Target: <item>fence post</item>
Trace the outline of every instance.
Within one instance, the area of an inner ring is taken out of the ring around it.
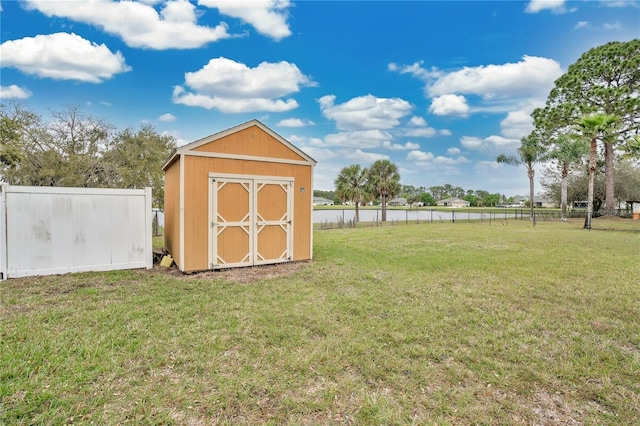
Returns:
[[[145,228],[146,248],[147,252],[145,254],[146,265],[146,269],[153,269],[153,241],[151,225],[152,197],[152,187],[144,187],[145,208],[146,214]]]
[[[0,184],[0,281],[7,279],[7,238],[6,215],[6,192],[7,184]]]
[[[158,236],[159,234],[158,212],[157,209],[156,211],[155,209],[152,222],[153,230],[153,236]]]

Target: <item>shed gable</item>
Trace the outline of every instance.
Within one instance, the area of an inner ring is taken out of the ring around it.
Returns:
[[[289,147],[256,125],[249,127],[216,139],[193,148],[192,151],[204,152],[221,154],[247,156],[263,158],[273,158],[300,161],[306,161],[306,159]]]

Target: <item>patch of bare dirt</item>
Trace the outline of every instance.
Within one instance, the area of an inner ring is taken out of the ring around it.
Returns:
[[[173,277],[185,279],[212,279],[221,278],[235,283],[248,284],[263,280],[288,276],[309,265],[310,261],[301,261],[297,262],[287,262],[275,264],[246,267],[231,268],[191,273],[184,273],[180,271],[174,266],[170,268],[166,268],[154,266],[153,272],[171,275]]]

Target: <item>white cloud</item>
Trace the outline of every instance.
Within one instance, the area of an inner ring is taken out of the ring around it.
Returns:
[[[262,62],[256,68],[251,68],[244,64],[227,58],[219,57],[210,60],[208,64],[198,71],[185,73],[185,84],[193,89],[209,95],[218,95],[228,97],[251,98],[275,98],[298,92],[301,86],[312,86],[317,85],[309,77],[304,75],[296,65],[283,61],[275,63]]]
[[[323,148],[311,146],[301,146],[301,148],[306,154],[310,156],[317,161],[322,162],[328,160],[334,159],[340,155],[334,151],[327,148]],[[294,142],[289,137],[289,141]]]
[[[423,81],[427,81],[433,79],[441,77],[444,73],[433,66],[430,71],[422,67],[423,61],[419,61],[411,65],[403,65],[401,66],[391,62],[388,66],[388,71],[396,72],[400,74],[410,74],[414,77],[419,79]]]
[[[409,125],[416,126],[420,127],[427,126],[427,122],[426,121],[423,117],[414,116],[410,119],[409,124]]]
[[[326,135],[322,143],[323,146],[334,146],[358,148],[376,148],[381,146],[384,142],[393,140],[393,137],[385,131],[373,129],[375,130],[366,130],[336,133]]]
[[[420,167],[429,169],[437,166],[445,170],[452,170],[456,169],[456,166],[462,164],[469,163],[468,159],[462,156],[455,157],[435,156],[434,153],[415,150],[408,153],[406,159]]]
[[[169,136],[174,138],[178,147],[183,146],[191,142],[182,138],[181,133],[177,130],[171,130],[169,131],[163,131],[161,134],[164,136]]]
[[[173,92],[172,101],[177,104],[181,104],[189,106],[200,107],[208,109],[217,109],[224,113],[240,113],[261,111],[276,112],[284,112],[292,110],[298,107],[298,103],[293,99],[282,100],[280,99],[275,100],[262,98],[240,99],[232,99],[213,96],[214,97],[199,94],[186,92],[181,86],[175,86]]]
[[[280,99],[290,94],[299,92],[301,86],[313,86],[317,84],[302,73],[296,65],[284,61],[276,63],[261,62],[256,68],[251,68],[244,64],[223,57],[210,60],[208,64],[196,72],[185,72],[185,85],[194,92],[187,91],[183,86],[175,86],[173,93],[173,102],[193,106],[198,106],[209,109],[214,108],[226,113],[253,112],[257,111],[280,112],[289,111],[298,107],[298,103],[293,99]]]
[[[411,161],[424,162],[432,161],[436,157],[430,152],[425,152],[417,150],[414,150],[407,154],[407,159]]]
[[[440,134],[446,136],[451,136],[452,134],[452,132],[450,130],[446,129],[442,129],[437,132]]]
[[[382,144],[383,147],[390,150],[418,150],[420,147],[420,145],[416,143],[409,142],[409,141],[404,144],[405,145],[393,143],[389,141],[384,141]]]
[[[451,155],[457,155],[461,154],[461,150],[459,148],[455,147],[451,147],[447,149],[447,153]]]
[[[574,30],[582,29],[591,27],[588,21],[579,21],[579,23],[578,21],[574,27]]]
[[[605,23],[603,24],[603,28],[606,30],[622,30],[623,28],[622,24],[618,21],[614,22],[616,23]]]
[[[399,98],[378,98],[370,94],[365,96],[356,97],[342,104],[335,105],[335,95],[327,95],[319,99],[320,108],[324,116],[336,122],[336,127],[341,130],[390,129],[400,124],[399,119],[406,116],[411,113],[412,105],[408,102]]]
[[[499,169],[506,167],[504,164],[499,163],[496,161],[478,161],[475,166],[476,170],[485,173],[490,172],[494,172]],[[514,173],[521,173],[518,171],[516,171],[516,168],[514,168]],[[505,179],[504,175],[500,175],[503,181]]]
[[[482,139],[481,139],[477,137],[463,136],[460,140],[462,146],[468,149],[475,150],[477,150],[481,148],[483,143]]]
[[[33,95],[28,89],[24,87],[20,87],[16,85],[12,85],[8,86],[0,86],[0,99],[24,99],[28,98]]]
[[[365,152],[357,148],[355,151],[348,152],[343,155],[343,158],[356,162],[371,163],[378,160],[382,160],[389,159],[388,155],[381,154],[368,152]]]
[[[446,94],[434,98],[429,108],[429,112],[441,116],[446,116],[450,115],[466,117],[469,112],[469,105],[468,105],[465,97],[461,95],[450,94]]]
[[[60,80],[72,80],[96,83],[112,78],[115,74],[132,70],[125,63],[123,55],[119,52],[113,53],[103,44],[99,45],[91,42],[73,33],[56,33],[48,35],[42,35],[7,41],[0,45],[0,57],[2,57],[2,67],[14,67],[25,73],[35,75],[39,77]]]
[[[460,140],[461,145],[465,148],[470,150],[479,151],[489,155],[508,154],[515,153],[516,149],[520,145],[520,141],[516,139],[510,139],[495,135],[493,135],[483,139],[477,137],[463,136]]]
[[[159,121],[164,122],[172,122],[176,121],[177,118],[172,114],[168,113],[165,113],[158,118]]]
[[[166,2],[159,13],[149,2],[144,3],[131,1],[70,1],[26,0],[26,8],[35,9],[48,16],[64,17],[79,22],[94,25],[111,34],[115,34],[123,39],[128,46],[155,49],[168,49],[173,48],[182,49],[202,47],[208,43],[231,37],[227,30],[227,24],[221,23],[214,28],[197,25],[197,17],[194,4],[186,0],[174,0]]]
[[[500,65],[492,65],[473,67],[465,67],[460,70],[449,73],[440,78],[427,88],[429,96],[436,96],[456,93],[461,94],[473,94],[488,99],[499,97],[511,98],[518,96],[541,96],[545,97],[553,86],[555,80],[563,74],[560,64],[554,60],[540,57],[524,56],[522,61],[515,63],[508,63]]]
[[[636,0],[600,0],[600,4],[607,7],[629,7],[640,8],[640,3]]]
[[[559,14],[568,12],[565,6],[565,0],[531,0],[527,5],[525,11],[528,13],[537,13],[543,10],[549,10],[553,13]],[[569,11],[573,11],[576,9],[572,9]]]
[[[428,127],[417,127],[415,128],[408,128],[401,132],[401,136],[414,137],[433,137],[439,133],[434,128]]]
[[[277,123],[277,126],[284,127],[299,127],[314,126],[315,124],[313,121],[304,119],[294,118],[287,118],[289,119],[284,119]]]
[[[291,35],[287,22],[288,14],[288,9],[292,4],[287,0],[199,0],[198,4],[210,7],[214,7],[218,9],[220,13],[231,17],[238,18],[251,25],[260,33],[276,40],[280,40]]]
[[[530,133],[534,129],[533,120],[529,112],[521,110],[509,112],[506,118],[503,119],[500,123],[503,136],[512,139],[520,139]]]

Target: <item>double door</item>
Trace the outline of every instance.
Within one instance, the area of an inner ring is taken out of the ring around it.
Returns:
[[[293,179],[285,178],[210,176],[210,202],[209,262],[212,269],[258,265],[291,261],[293,251]]]

